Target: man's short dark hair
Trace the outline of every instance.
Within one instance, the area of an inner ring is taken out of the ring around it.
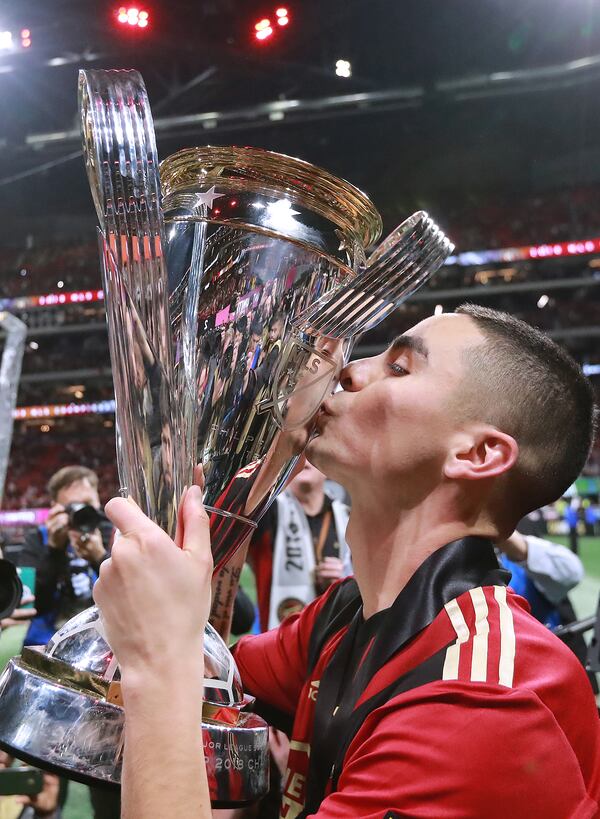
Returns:
[[[285,326],[286,315],[281,311],[277,311],[273,316],[269,324],[269,329],[273,327],[278,322]]]
[[[77,465],[65,466],[52,475],[48,483],[47,489],[52,500],[55,500],[58,494],[61,490],[70,486],[76,482],[84,479],[88,480],[92,487],[97,490],[98,486],[98,477],[94,471],[86,467]]]
[[[577,478],[583,469],[594,439],[595,413],[593,388],[579,366],[569,354],[542,332],[509,314],[474,305],[463,304],[455,312],[471,317],[486,339],[483,344],[470,347],[467,352],[468,369],[467,378],[474,388],[470,400],[464,395],[467,405],[475,406],[477,416],[515,438],[519,447],[519,457],[508,477],[510,503],[519,517],[559,498]]]

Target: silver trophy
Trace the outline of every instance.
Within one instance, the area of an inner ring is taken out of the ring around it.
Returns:
[[[390,268],[368,266],[365,250],[379,238],[382,220],[367,197],[351,185],[308,163],[257,149],[207,147],[184,150],[165,160],[159,169],[149,104],[141,76],[135,71],[81,71],[80,96],[86,164],[97,214],[116,402],[118,469],[123,488],[168,534],[174,535],[178,504],[184,487],[192,483],[194,465],[203,464],[215,571],[219,571],[247,539],[284,484],[312,432],[311,421],[324,397],[331,391],[352,346],[353,334],[322,334],[311,306],[327,304],[337,295],[347,301],[346,285],[354,280],[352,317],[356,318],[364,292],[371,301],[373,280],[384,283]],[[45,647],[25,649],[0,677],[0,744],[18,757],[92,784],[120,784],[124,722],[118,665],[106,641],[97,608],[92,607],[65,624]],[[205,632],[204,749],[213,804],[243,804],[259,798],[268,789],[268,728],[250,709],[233,658],[216,630],[209,625]],[[424,228],[400,231],[401,252],[385,251],[413,282],[417,259],[423,276],[422,248],[446,239]],[[431,271],[443,261],[444,252],[427,256]],[[401,301],[397,274],[388,301]],[[232,611],[232,593],[221,608]],[[352,333],[361,331],[353,320]]]

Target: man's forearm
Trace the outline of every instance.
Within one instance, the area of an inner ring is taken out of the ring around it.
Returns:
[[[126,720],[122,794],[122,819],[163,819],[167,817],[189,816],[195,819],[209,819],[211,815],[210,800],[205,767],[201,725],[202,715],[202,690],[204,665],[202,656],[199,661],[187,659],[176,667],[166,667],[158,674],[150,674],[143,679],[125,672],[122,683]]]

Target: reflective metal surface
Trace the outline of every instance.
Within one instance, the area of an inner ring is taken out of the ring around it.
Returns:
[[[86,164],[99,221],[108,324],[115,385],[119,471],[124,488],[171,536],[174,532],[177,502],[183,487],[191,482],[194,463],[203,462],[206,479],[206,503],[211,511],[211,539],[216,571],[232,556],[269,505],[307,439],[298,428],[315,410],[342,364],[346,344],[331,345],[292,330],[293,317],[366,264],[364,247],[379,238],[382,220],[366,196],[351,185],[308,163],[253,148],[199,148],[182,151],[162,163],[160,181],[151,115],[142,77],[131,71],[81,71],[80,94]],[[304,412],[286,422],[296,389]],[[161,205],[161,180],[166,196]]]
[[[168,271],[197,272],[202,283],[197,312],[202,334],[197,356],[198,423],[195,430],[197,461],[203,463],[206,481],[205,502],[211,512],[211,541],[216,568],[223,564],[240,545],[273,499],[293,462],[307,441],[309,430],[301,427],[316,411],[343,363],[344,344],[330,343],[293,331],[290,320],[323,292],[336,285],[346,275],[315,251],[287,240],[244,229],[184,218],[180,208],[172,212],[165,201]],[[224,193],[211,210],[226,208],[235,195]],[[232,517],[221,519],[224,512]]]
[[[196,338],[196,367],[197,423],[191,434],[199,462],[204,464],[206,483],[205,502],[211,511],[211,540],[216,570],[230,558],[272,501],[309,436],[309,429],[301,429],[318,407],[340,369],[349,346],[296,332],[292,325],[294,316],[365,265],[364,246],[379,237],[382,221],[370,202],[358,189],[305,162],[258,149],[208,147],[183,150],[161,163],[161,181],[165,195],[163,206],[171,317],[189,315],[192,293],[197,334],[192,336],[190,322],[175,325],[173,349],[190,350]]]
[[[179,499],[198,461],[204,466],[214,562],[216,572],[246,539],[283,484],[311,433],[310,421],[328,390],[332,389],[352,342],[303,333],[293,328],[294,316],[366,265],[364,247],[378,238],[382,223],[370,200],[350,185],[300,160],[252,149],[202,148],[181,152],[165,162],[161,171],[167,195],[163,204],[149,101],[140,75],[132,71],[90,71],[80,73],[80,100],[86,166],[99,221],[99,238],[116,402],[118,469],[123,488],[155,522],[173,537]],[[92,607],[65,624],[46,647],[11,663],[0,681],[0,742],[20,756],[87,780],[119,783],[123,723],[118,666],[106,641],[98,611]],[[262,795],[268,786],[268,728],[262,720],[241,710],[246,704],[234,660],[210,625],[205,633],[205,748],[213,801],[227,803],[250,801]]]
[[[39,668],[26,664],[25,657],[10,661],[0,679],[0,702],[2,706],[2,733],[0,745],[21,759],[64,774],[87,784],[118,787],[120,782],[124,741],[124,710],[104,698],[61,677],[61,669],[46,668],[43,676]],[[237,706],[226,709],[206,708],[202,728],[210,794],[214,804],[243,804],[264,794],[268,788],[268,734],[262,720]]]
[[[395,309],[425,284],[453,251],[455,247],[425,211],[418,211],[400,225],[385,239],[368,259],[366,267],[359,275],[341,283],[332,293],[328,293],[295,318],[294,324],[307,332],[323,334],[329,337],[342,338],[352,337],[377,326]]]
[[[101,620],[96,607],[91,607],[70,620],[58,631],[43,650],[43,655],[62,662],[74,671],[85,672],[97,678],[96,685],[104,686],[100,690],[107,694],[109,683],[120,678],[118,667],[108,644],[105,639]],[[207,623],[204,636],[205,689],[204,700],[217,705],[238,705],[243,702],[244,696],[238,670],[231,654],[223,641],[211,625]],[[65,679],[65,672],[61,670],[61,677]]]

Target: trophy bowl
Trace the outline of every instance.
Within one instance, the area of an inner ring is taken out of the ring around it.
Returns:
[[[117,461],[123,491],[169,534],[174,535],[179,501],[199,462],[204,468],[215,572],[219,571],[246,540],[285,482],[311,434],[311,420],[344,365],[353,339],[330,339],[300,331],[293,318],[365,267],[365,249],[381,235],[381,219],[368,198],[351,185],[304,161],[252,148],[202,147],[180,151],[159,166],[149,105],[142,77],[135,71],[81,71],[80,100],[86,166],[99,222],[99,239],[116,403]],[[120,785],[124,719],[118,664],[107,643],[98,610],[93,606],[67,622],[46,646],[24,650],[20,658],[11,661],[0,678],[0,745],[19,758],[89,784]],[[245,804],[259,798],[268,789],[268,727],[249,707],[233,658],[215,628],[205,630],[205,683],[202,727],[211,798],[215,805]],[[233,598],[221,604],[231,610]]]

